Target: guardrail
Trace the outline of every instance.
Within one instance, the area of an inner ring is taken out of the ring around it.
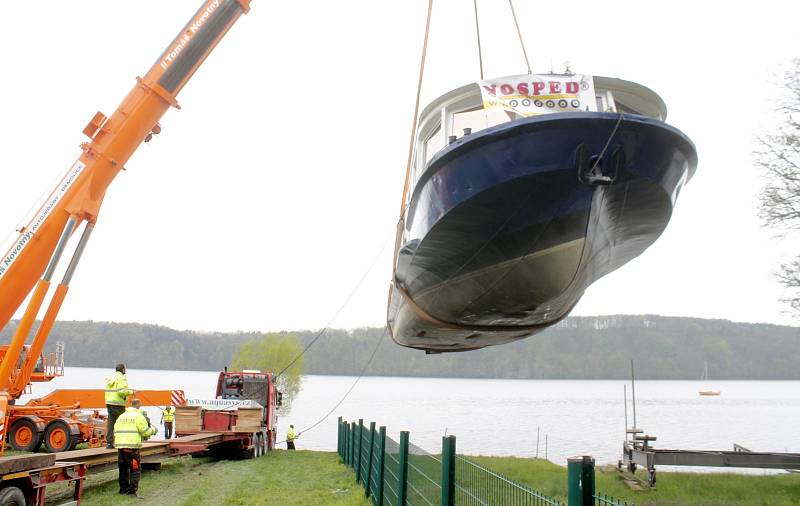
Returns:
[[[457,454],[455,436],[442,437],[442,454],[434,455],[410,443],[408,431],[400,432],[399,442],[387,436],[385,427],[376,427],[374,421],[365,426],[363,420],[348,423],[339,417],[338,452],[342,461],[354,470],[358,482],[364,486],[366,495],[375,506],[457,505],[566,506],[559,501]],[[594,460],[590,457],[577,457],[568,461],[568,506],[634,506],[595,493],[594,478]]]

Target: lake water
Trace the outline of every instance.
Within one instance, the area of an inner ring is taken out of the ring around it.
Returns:
[[[431,452],[438,452],[443,434],[457,435],[458,453],[529,457],[537,455],[537,427],[540,433],[538,455],[565,466],[567,457],[575,455],[593,455],[599,463],[616,463],[620,456],[624,432],[623,381],[441,379],[425,378],[363,377],[345,402],[325,421],[300,437],[298,448],[336,451],[336,417],[341,416],[348,420],[365,419],[387,427],[387,434],[396,439],[400,430],[410,430],[412,443]],[[731,450],[734,442],[755,451],[779,451],[800,452],[800,381],[716,381],[710,386],[723,392],[720,397],[699,397],[698,391],[702,386],[699,381],[636,381],[637,425],[658,439],[656,446],[666,448]],[[279,419],[281,433],[292,423],[301,430],[315,423],[331,409],[351,386],[355,378],[344,376],[306,376],[301,394],[295,401],[291,412]],[[129,382],[134,389],[182,388],[191,398],[214,398],[218,372],[129,370]],[[104,388],[103,379],[111,370],[69,367],[63,378],[33,386],[33,396],[40,396],[56,388]],[[150,418],[159,421],[161,412],[150,407]],[[628,415],[632,425],[632,412],[629,405]]]

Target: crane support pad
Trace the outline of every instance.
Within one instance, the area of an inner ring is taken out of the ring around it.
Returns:
[[[56,454],[32,454],[30,455],[21,455],[0,457],[0,479],[4,479],[6,474],[20,472],[45,467],[49,467],[54,465],[56,461]]]

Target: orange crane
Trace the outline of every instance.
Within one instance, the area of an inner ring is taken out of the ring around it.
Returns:
[[[57,451],[68,449],[80,440],[94,441],[95,434],[90,423],[83,423],[70,414],[72,410],[104,407],[97,391],[62,391],[23,406],[13,404],[33,381],[48,381],[64,371],[57,366],[61,358],[57,356],[42,357],[43,348],[65,298],[75,271],[96,223],[106,190],[137,148],[162,131],[158,121],[170,107],[178,108],[177,95],[232,25],[249,10],[250,0],[206,0],[143,78],[137,78],[137,83],[110,118],[98,111],[82,131],[90,139],[81,145],[82,153],[28,223],[20,229],[16,240],[0,259],[0,329],[5,328],[27,298],[28,303],[15,329],[10,343],[0,348],[0,441],[5,441],[7,430],[14,433],[16,442],[28,447],[43,439],[49,449]],[[83,230],[61,280],[56,287],[30,345],[26,345],[52,283],[53,276],[71,238],[83,226]],[[170,391],[152,391],[142,397],[159,405],[170,404]]]

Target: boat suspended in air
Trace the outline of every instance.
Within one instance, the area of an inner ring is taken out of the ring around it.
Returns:
[[[620,79],[567,73],[563,74],[530,74],[500,78],[462,86],[434,100],[420,114],[398,236],[387,318],[392,337],[399,344],[432,352],[464,351],[506,343],[538,333],[566,317],[592,283],[638,256],[661,235],[668,223],[680,191],[696,170],[697,154],[691,139],[665,121],[667,111],[663,100],[647,87]]]

